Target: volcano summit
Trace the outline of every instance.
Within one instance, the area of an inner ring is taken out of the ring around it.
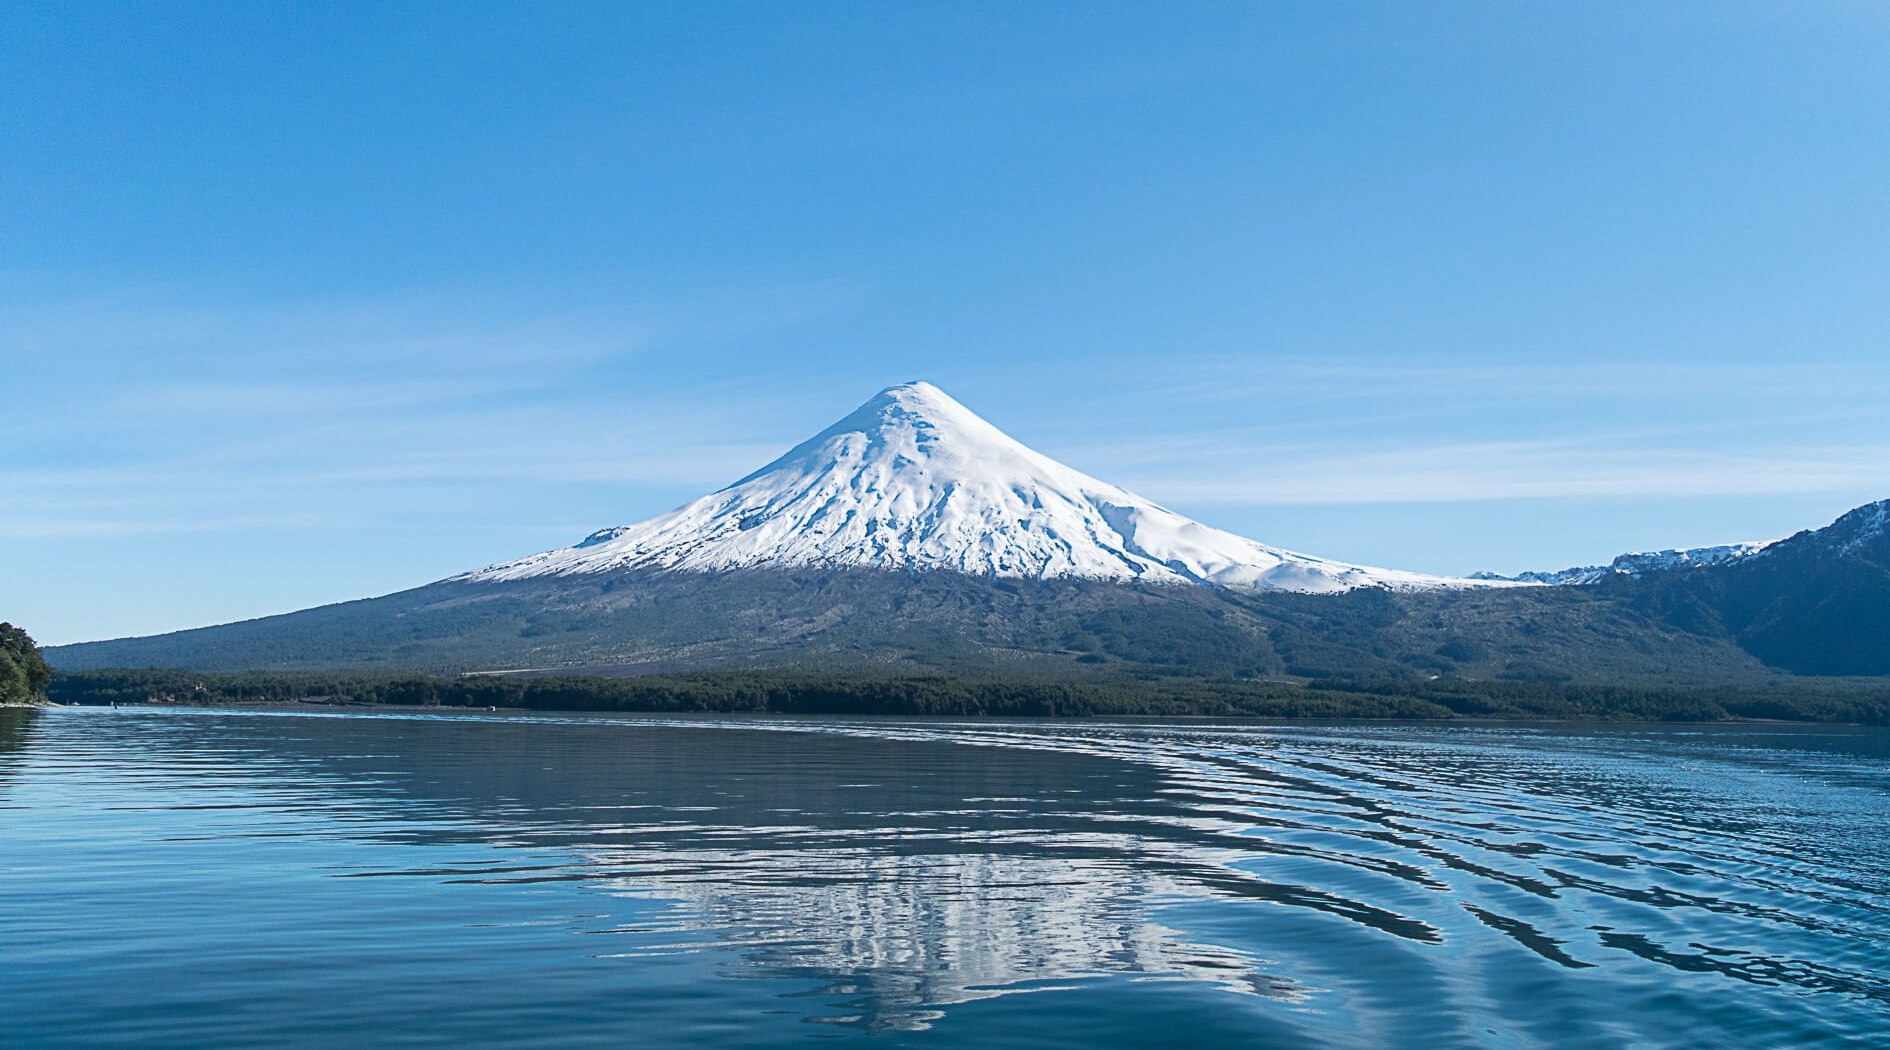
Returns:
[[[578,544],[459,576],[462,581],[496,581],[638,569],[714,572],[760,568],[848,567],[922,571],[945,570],[980,576],[1206,584],[1225,588],[1323,593],[1375,586],[1400,590],[1486,586],[1491,583],[1364,567],[1281,550],[1207,526],[1063,465],[1017,442],[930,383],[916,382],[889,388],[762,469],[715,493],[642,523],[599,531]]]

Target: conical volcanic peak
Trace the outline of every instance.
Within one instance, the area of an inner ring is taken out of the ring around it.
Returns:
[[[724,491],[734,490],[756,479],[788,469],[818,472],[829,463],[852,460],[894,470],[955,471],[970,475],[991,473],[1021,456],[1048,463],[930,383],[914,382],[887,388],[832,425]]]
[[[754,473],[715,493],[643,523],[601,531],[574,546],[491,567],[460,579],[501,580],[634,569],[713,572],[769,567],[855,567],[1015,577],[1075,577],[1302,591],[1334,591],[1366,586],[1406,588],[1491,585],[1487,583],[1349,565],[1279,550],[1198,523],[1124,490],[1073,470],[1020,444],[932,385],[916,382],[887,388],[845,417]]]

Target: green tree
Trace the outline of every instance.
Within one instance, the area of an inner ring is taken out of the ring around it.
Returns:
[[[42,698],[52,677],[52,670],[31,637],[22,629],[0,621],[0,702],[19,702]]]

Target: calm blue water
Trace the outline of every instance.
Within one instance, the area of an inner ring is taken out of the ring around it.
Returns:
[[[26,1048],[786,1046],[1749,1047],[1890,1046],[1890,731],[1841,728],[1290,727],[362,715],[100,709],[0,712],[0,1046]]]

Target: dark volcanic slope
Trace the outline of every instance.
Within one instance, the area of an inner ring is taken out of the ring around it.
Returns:
[[[780,666],[856,667],[901,664],[971,671],[1035,665],[1111,665],[1200,674],[1396,677],[1450,674],[1517,679],[1721,677],[1759,670],[1759,664],[1724,637],[1676,629],[1618,596],[1571,588],[1401,594],[1370,590],[1337,595],[1241,594],[1191,586],[1138,586],[1089,581],[1000,580],[943,572],[915,575],[848,569],[815,574],[754,571],[722,574],[649,573],[493,583],[446,582],[379,598],[176,634],[58,647],[49,654],[59,668],[72,670],[114,666],[168,666],[208,670],[354,668],[453,671],[518,668]]]
[[[638,572],[493,582],[444,582],[384,597],[234,624],[158,636],[60,647],[51,656],[63,670],[114,666],[177,666],[208,670],[377,667],[441,671],[631,665],[676,666],[852,664],[910,661],[947,668],[1041,659],[1072,661],[1103,649],[1135,662],[1201,661],[1204,671],[1225,673],[1279,665],[1262,625],[1198,586],[1133,587],[1098,582],[1001,580],[943,572],[914,575],[856,569],[797,573],[761,569],[717,574]]]

